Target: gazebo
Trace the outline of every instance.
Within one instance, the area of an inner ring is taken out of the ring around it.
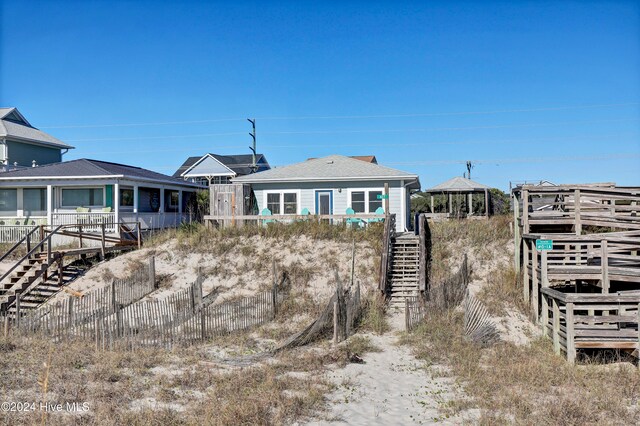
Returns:
[[[424,191],[430,195],[431,214],[434,216],[447,216],[449,217],[466,215],[471,217],[475,213],[479,215],[489,216],[489,210],[490,197],[489,186],[474,181],[463,177],[455,177]],[[446,211],[441,213],[436,213],[434,209],[434,195],[446,195]],[[480,211],[474,213],[473,204],[473,194],[484,194],[484,212]],[[454,198],[457,202],[457,208],[454,212]]]

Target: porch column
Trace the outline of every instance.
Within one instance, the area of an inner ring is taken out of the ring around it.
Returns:
[[[16,198],[17,206],[16,216],[19,217],[24,217],[24,206],[23,189],[21,188],[17,188],[16,193]]]
[[[430,203],[431,209],[431,213],[435,213],[434,208],[434,197],[432,193],[430,196]]]
[[[468,214],[471,215],[473,214],[473,207],[472,203],[473,199],[473,192],[470,192],[468,195]]]
[[[183,210],[182,202],[183,198],[183,192],[184,191],[180,190],[178,192],[178,213],[180,217],[180,221],[182,216]]]
[[[448,194],[448,195],[449,214],[453,214],[452,199],[452,194],[450,191]]]
[[[53,202],[53,189],[52,185],[47,185],[47,196],[46,200],[47,212],[47,223],[48,225],[52,225]]]
[[[135,214],[136,220],[137,222],[138,216],[138,201],[139,197],[138,194],[139,190],[139,186],[138,185],[134,185],[133,190],[133,213]]]
[[[165,189],[162,185],[160,188],[160,204],[159,213],[158,217],[160,222],[159,225],[161,229],[164,229],[164,222],[165,202]]]
[[[119,222],[120,199],[120,197],[119,184],[117,181],[114,185],[114,193],[113,197],[114,211],[114,223],[116,227],[116,229]]]
[[[488,189],[485,188],[484,193],[485,191],[485,214],[488,219],[489,216],[489,194]]]

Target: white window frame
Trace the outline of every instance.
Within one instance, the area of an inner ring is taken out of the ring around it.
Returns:
[[[301,190],[264,190],[263,193],[263,209],[267,207],[268,194],[280,194],[280,215],[284,215],[284,194],[296,194],[296,211],[295,215],[299,215],[301,210],[300,205],[301,207]],[[286,215],[292,215],[291,213]]]
[[[369,212],[369,193],[377,191],[383,193],[381,194],[385,194],[384,187],[376,188],[370,187],[372,188],[348,188],[347,192],[348,198],[348,207],[352,209],[352,192],[365,192],[365,212],[361,214],[373,214],[376,212]],[[384,209],[384,200],[380,200],[382,201],[382,206]],[[390,205],[389,209],[390,211],[391,207]],[[388,214],[390,212],[384,212]]]
[[[60,187],[60,208],[75,208],[79,207],[96,208],[104,208],[106,205],[106,186],[84,186],[80,187]],[[103,199],[101,205],[88,205],[84,206],[72,205],[63,205],[63,190],[77,190],[79,189],[102,189]]]

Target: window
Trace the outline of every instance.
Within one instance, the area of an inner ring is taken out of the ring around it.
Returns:
[[[0,189],[0,215],[15,216],[17,215],[17,189]]]
[[[120,192],[120,206],[129,207],[133,207],[134,205],[134,190],[132,189],[122,189],[121,187]]]
[[[284,193],[284,209],[283,207],[284,214],[293,214],[293,215],[297,214],[297,194],[295,193]]]
[[[170,192],[169,201],[169,206],[173,208],[177,208],[179,203],[179,193],[177,192]]]
[[[24,188],[23,191],[23,209],[25,215],[34,216],[44,216],[47,214],[46,201],[46,189],[42,188]]]
[[[361,191],[357,192],[352,192],[351,195],[351,207],[354,211],[356,213],[364,213],[365,211],[365,193],[364,191]]]
[[[376,209],[382,207],[382,199],[377,199],[379,198],[377,197],[382,195],[382,191],[369,191],[368,196],[369,194],[369,212],[371,213],[375,213]]]
[[[104,205],[103,188],[80,188],[76,189],[62,189],[62,207],[84,207],[91,206],[100,207]]]
[[[267,195],[267,207],[271,212],[273,214],[280,214],[280,193],[270,193],[268,194]]]

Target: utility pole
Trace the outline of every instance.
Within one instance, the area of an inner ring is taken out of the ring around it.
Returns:
[[[252,163],[250,167],[251,171],[251,173],[255,173],[256,172],[258,168],[256,162],[256,127],[255,122],[256,122],[255,118],[253,119],[248,119],[250,118],[246,119],[252,124],[252,132],[249,133],[252,138],[253,143],[251,147],[249,147],[252,152]]]
[[[467,173],[467,179],[470,179],[471,177],[471,171],[474,166],[472,162],[471,161],[467,161],[466,163]]]

